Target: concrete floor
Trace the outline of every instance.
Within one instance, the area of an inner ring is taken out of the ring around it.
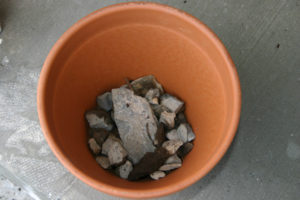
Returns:
[[[209,26],[220,38],[228,49],[236,65],[240,78],[242,90],[242,114],[238,132],[228,152],[219,164],[204,178],[185,190],[161,199],[204,199],[208,200],[223,199],[229,200],[236,199],[248,200],[259,199],[280,199],[295,200],[300,198],[300,12],[300,0],[270,0],[266,1],[254,0],[250,1],[244,0],[162,0],[158,1],[181,9],[197,17]],[[8,169],[14,177],[21,180],[26,191],[26,182],[41,199],[118,199],[96,191],[70,175],[58,162],[49,149],[44,140],[39,128],[36,110],[36,85],[42,65],[51,47],[64,31],[82,17],[97,9],[120,1],[89,0],[91,1],[72,0],[34,1],[0,0],[0,20],[4,26],[0,37],[4,40],[0,47],[0,61],[6,56],[10,62],[6,65],[0,67],[0,165]],[[30,147],[22,144],[34,140],[42,154],[40,158],[32,156],[30,161],[34,160],[34,167],[29,167],[33,162],[24,161],[24,155],[29,157],[35,154],[30,151]],[[56,179],[49,179],[47,170],[54,170]],[[30,173],[31,168],[35,169],[35,174]]]

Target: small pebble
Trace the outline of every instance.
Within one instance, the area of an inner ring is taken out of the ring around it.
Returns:
[[[117,172],[121,178],[126,179],[127,179],[129,175],[133,169],[133,166],[131,162],[127,160],[124,164],[117,168]]]
[[[1,37],[0,40],[0,46],[3,42],[3,39]]]
[[[94,110],[86,112],[85,117],[91,129],[92,128],[99,128],[104,129],[108,131],[110,131],[113,129],[113,125],[108,114],[106,112],[99,110]]]
[[[177,129],[177,133],[180,140],[184,143],[186,143],[188,138],[188,129],[186,124],[180,124],[178,128]]]
[[[110,167],[110,163],[108,158],[104,156],[97,156],[96,159],[97,162],[102,168],[107,169]]]
[[[94,138],[90,138],[88,141],[89,146],[92,151],[95,155],[99,154],[101,150],[101,146],[99,146]]]
[[[153,111],[156,117],[157,117],[158,119],[163,111],[167,111],[169,110],[165,107],[159,104],[150,104],[151,108]]]
[[[156,171],[152,173],[151,172],[150,176],[152,179],[157,180],[166,176],[165,172],[160,171]]]
[[[182,162],[182,160],[175,154],[171,156],[166,160],[165,164],[181,164]]]
[[[192,150],[194,145],[191,143],[186,143],[180,147],[177,152],[177,155],[182,159]]]
[[[175,163],[171,164],[165,164],[158,169],[161,171],[169,171],[180,167],[183,165],[180,163]]]
[[[166,107],[166,108],[172,112],[176,113],[177,114],[181,109],[182,108],[183,108],[184,103],[175,97],[168,94],[164,94],[161,98],[161,105]]]
[[[167,140],[169,141],[165,141],[162,146],[164,148],[168,151],[170,155],[172,155],[176,153],[176,152],[183,143],[181,140]]]
[[[180,138],[179,137],[176,129],[173,129],[169,131],[169,133],[168,131],[166,135],[167,139],[172,140],[179,140]]]
[[[115,141],[120,141],[120,140],[111,134],[110,134],[103,144],[102,145],[102,154],[107,155],[108,155],[108,153],[112,145]]]
[[[89,130],[93,133],[91,133],[91,138],[92,136],[101,147],[104,141],[105,141],[109,134],[109,132],[103,129],[91,129]]]
[[[108,112],[109,111],[111,110],[113,105],[112,100],[112,96],[111,92],[107,92],[105,93],[96,97],[98,98],[96,99],[98,107]]]
[[[160,116],[159,122],[163,123],[169,128],[173,128],[175,124],[175,120],[176,114],[172,112],[163,111]]]
[[[161,85],[162,84],[159,84],[153,75],[148,75],[135,80],[131,82],[131,84],[133,88],[135,93],[142,96],[145,96],[149,89],[155,89],[155,88],[159,89],[160,93],[163,93],[164,91]]]
[[[114,141],[110,147],[110,148],[108,152],[108,158],[111,165],[116,165],[121,164],[124,160],[128,153],[119,141]]]
[[[160,96],[160,92],[158,88],[154,88],[156,89],[152,89],[148,90],[148,91],[145,96],[145,97],[150,104],[157,104],[159,103],[158,98]]]

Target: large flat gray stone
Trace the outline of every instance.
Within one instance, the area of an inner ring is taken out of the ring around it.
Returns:
[[[118,128],[120,137],[121,137],[124,146],[128,152],[129,159],[135,164],[148,152],[154,152],[155,148],[153,143],[157,129],[157,120],[153,113],[149,104],[146,99],[136,95],[131,90],[124,88],[112,89],[112,97],[114,109],[114,116],[115,122]]]

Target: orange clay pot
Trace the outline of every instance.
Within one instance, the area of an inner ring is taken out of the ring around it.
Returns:
[[[80,20],[62,35],[50,52],[44,64],[39,81],[37,98],[40,123],[46,139],[53,152],[64,166],[79,179],[98,190],[116,196],[130,198],[151,198],[167,195],[183,189],[194,183],[204,176],[217,164],[228,148],[233,139],[239,122],[241,102],[241,92],[237,73],[230,56],[221,42],[209,28],[197,19],[179,10],[163,5],[151,3],[126,3],[115,5],[98,10]],[[183,166],[159,181],[130,182],[122,179],[104,170],[96,163],[87,146],[87,135],[84,118],[84,112],[96,105],[95,101],[96,95],[120,86],[125,83],[124,78],[134,79],[152,73],[164,87],[166,91],[179,97],[186,103],[186,115],[196,135],[194,143],[194,148],[183,161]]]

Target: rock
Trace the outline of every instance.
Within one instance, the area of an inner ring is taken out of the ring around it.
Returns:
[[[167,140],[169,141],[165,141],[162,146],[162,147],[166,149],[170,155],[171,155],[175,154],[178,149],[183,143],[181,140]]]
[[[173,129],[169,131],[169,133],[168,131],[166,135],[167,139],[172,140],[179,140],[180,138],[179,137],[176,129]]]
[[[182,166],[182,164],[180,163],[175,163],[171,164],[165,164],[158,169],[161,171],[170,171],[171,170],[176,169]]]
[[[98,98],[96,99],[98,107],[106,111],[107,112],[111,110],[112,108],[112,97],[111,92],[107,92],[105,93],[96,97]]]
[[[167,171],[172,170],[178,168],[182,166],[182,162],[180,158],[175,154],[171,156],[165,161],[164,165],[163,165],[158,169],[162,171]]]
[[[182,123],[182,125],[181,123],[177,129],[178,138],[184,143],[186,143],[188,138],[188,127],[186,126],[189,126],[185,123]]]
[[[92,128],[89,129],[91,133],[90,132],[90,136],[94,138],[99,146],[101,147],[103,143],[107,138],[109,134],[109,132],[103,129],[90,129]]]
[[[158,119],[163,111],[167,111],[169,110],[165,107],[159,104],[150,104],[151,107],[156,117],[157,117]]]
[[[161,98],[161,105],[166,107],[166,108],[172,112],[176,113],[177,114],[183,107],[184,103],[175,97],[169,94],[164,94]]]
[[[110,167],[110,163],[108,158],[104,156],[97,156],[96,158],[96,162],[104,169],[108,169]]]
[[[96,155],[100,153],[101,149],[101,146],[99,146],[94,138],[90,138],[88,141],[89,146],[91,150],[93,153],[94,154]]]
[[[117,165],[122,163],[126,157],[128,153],[122,145],[120,141],[114,140],[108,151],[108,158],[111,165]]]
[[[126,179],[127,179],[130,173],[133,169],[133,166],[131,162],[127,160],[124,164],[117,168],[117,173],[121,178]]]
[[[181,113],[178,113],[175,119],[175,125],[178,126],[182,123],[187,123],[187,121],[184,113],[183,112],[179,112]]]
[[[176,164],[180,163],[181,165],[182,161],[176,154],[175,154],[171,156],[166,160],[165,164]]]
[[[159,104],[159,102],[158,97],[160,96],[160,92],[158,88],[154,88],[156,89],[152,89],[148,90],[148,91],[145,96],[145,97],[150,104]]]
[[[131,82],[132,88],[133,88],[135,93],[139,95],[144,97],[148,91],[149,89],[153,89],[157,88],[161,94],[164,92],[162,87],[161,84],[158,83],[153,75],[148,75],[135,80]]]
[[[128,152],[129,159],[135,164],[139,162],[142,157],[148,152],[154,152],[156,147],[152,144],[156,137],[157,127],[157,120],[155,116],[152,111],[150,106],[146,99],[136,95],[131,90],[124,88],[117,89],[112,89],[112,98],[113,102],[115,123],[116,123],[119,133],[119,134],[124,146]]]
[[[10,61],[8,57],[6,56],[4,56],[1,61],[1,65],[4,67],[7,67],[9,65]]]
[[[156,171],[151,174],[150,175],[150,176],[152,179],[157,180],[166,176],[165,172],[160,171]]]
[[[195,135],[191,127],[188,123],[181,123],[178,128],[177,130],[178,134],[178,135],[180,138],[184,143],[186,142],[190,142],[194,140],[195,139]]]
[[[158,149],[154,152],[150,152],[146,153],[144,157],[140,160],[140,162],[135,165],[132,171],[129,175],[128,179],[131,180],[137,180],[141,178],[143,178],[156,171],[161,167],[169,156],[170,156],[166,150],[167,149],[161,148],[156,148]]]
[[[92,128],[105,129],[105,130],[110,131],[113,129],[113,125],[109,115],[105,112],[101,110],[91,110],[86,112],[85,117],[91,129]]]
[[[163,145],[162,144],[165,140],[165,138],[164,127],[162,123],[159,123],[156,134],[156,139],[155,137],[154,145],[159,146]]]
[[[108,153],[111,147],[115,141],[120,142],[121,142],[120,139],[119,139],[112,134],[111,133],[102,145],[102,154],[107,155],[108,155]]]
[[[194,145],[191,143],[186,143],[180,147],[177,152],[177,154],[181,159],[185,157],[192,149]]]
[[[174,120],[176,116],[176,114],[171,112],[163,111],[160,116],[160,118],[159,122],[163,123],[169,128],[173,128],[175,124],[175,121]]]

